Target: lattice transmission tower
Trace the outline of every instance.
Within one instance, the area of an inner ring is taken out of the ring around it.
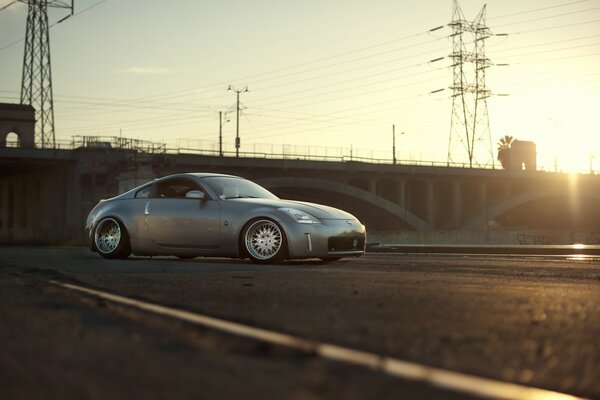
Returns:
[[[22,76],[21,99],[21,104],[28,104],[34,107],[36,111],[36,126],[35,130],[36,146],[43,148],[55,147],[55,134],[53,100],[49,30],[48,15],[47,11],[49,7],[69,9],[72,16],[74,7],[73,0],[64,1],[58,0],[19,0],[20,2],[28,4],[28,11]],[[62,22],[67,17],[57,22]]]
[[[484,167],[488,166],[495,167],[487,103],[487,99],[492,94],[486,85],[486,69],[491,66],[491,61],[485,56],[485,42],[492,34],[490,30],[486,25],[486,8],[485,4],[473,21],[467,21],[459,5],[458,0],[454,0],[453,11],[453,19],[451,23],[453,50],[451,55],[453,75],[451,127],[448,150],[448,164],[468,161],[469,166]]]

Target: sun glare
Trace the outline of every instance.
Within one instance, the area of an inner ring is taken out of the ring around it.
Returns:
[[[600,155],[595,153],[600,146],[600,141],[591,129],[591,127],[600,125],[600,117],[594,107],[597,102],[592,89],[583,87],[580,83],[575,82],[570,86],[551,86],[514,96],[509,104],[498,104],[496,123],[491,127],[496,131],[507,132],[517,140],[530,140],[536,143],[538,168],[548,171],[586,173],[600,169],[599,159]]]

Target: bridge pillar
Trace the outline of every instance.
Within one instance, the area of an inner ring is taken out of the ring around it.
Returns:
[[[406,209],[407,204],[406,193],[406,181],[402,180],[398,182],[398,204],[405,209]]]
[[[459,229],[462,217],[461,213],[462,207],[462,199],[461,186],[460,182],[453,182],[452,187],[452,224],[455,229]]]
[[[489,221],[487,220],[488,216],[488,211],[487,192],[487,188],[486,184],[481,184],[478,188],[478,203],[477,207],[479,213],[483,213],[486,217],[486,226],[488,225]]]
[[[14,219],[14,188],[12,184],[7,181],[0,181],[0,240],[10,240],[9,234],[11,231]]]
[[[435,212],[434,184],[432,181],[426,181],[426,199],[427,209],[426,207],[427,213],[426,220],[433,228],[435,225],[435,221],[436,217]]]
[[[372,194],[377,194],[377,189],[376,180],[374,179],[370,179],[368,182],[368,191]]]

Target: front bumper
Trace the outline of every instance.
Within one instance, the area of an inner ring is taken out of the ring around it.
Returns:
[[[285,228],[288,240],[290,258],[309,258],[314,257],[319,258],[354,257],[363,255],[365,251],[366,237],[366,229],[358,220],[322,220],[322,224],[286,224]]]

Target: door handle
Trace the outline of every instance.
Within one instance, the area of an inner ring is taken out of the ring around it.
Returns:
[[[145,207],[144,213],[145,215],[149,215],[150,213],[150,201],[147,201]]]

